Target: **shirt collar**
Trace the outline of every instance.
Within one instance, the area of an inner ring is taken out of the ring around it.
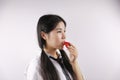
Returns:
[[[62,58],[61,54],[58,48],[57,50],[57,54],[59,58]],[[47,53],[45,52],[48,57],[52,57],[55,58],[49,53]]]

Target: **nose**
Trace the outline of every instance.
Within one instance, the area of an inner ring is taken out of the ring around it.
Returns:
[[[66,39],[66,34],[64,33],[62,33],[62,39]]]

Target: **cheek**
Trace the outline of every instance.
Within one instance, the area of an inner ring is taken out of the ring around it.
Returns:
[[[51,37],[50,41],[49,41],[51,46],[55,48],[59,48],[63,45],[62,44],[61,36],[53,36],[55,37]]]
[[[58,34],[57,37],[60,39],[62,39],[62,34]]]
[[[60,44],[62,40],[60,39],[62,39],[62,35],[58,34],[52,34],[52,35],[49,40],[49,41],[55,45],[58,44],[59,45]]]
[[[61,35],[57,35],[56,39],[58,43],[59,42],[60,42],[62,38],[62,36]]]
[[[55,45],[57,46],[61,44],[61,37],[56,35],[57,36],[52,37],[52,38],[51,42]]]

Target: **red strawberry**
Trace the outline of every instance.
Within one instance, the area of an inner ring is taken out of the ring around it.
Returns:
[[[70,46],[70,43],[65,41],[64,44],[66,47]]]

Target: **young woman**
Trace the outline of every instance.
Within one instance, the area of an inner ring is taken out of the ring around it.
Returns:
[[[72,43],[67,43],[66,47],[70,53],[70,57],[69,58],[63,49],[64,43],[65,45],[66,33],[66,23],[60,16],[52,14],[46,14],[48,15],[44,15],[41,17],[40,18],[37,25],[37,33],[39,45],[41,49],[41,55],[38,57],[32,60],[32,61],[29,65],[27,69],[27,80],[83,80],[82,74],[81,73],[76,59],[78,55],[77,49],[75,47]]]

